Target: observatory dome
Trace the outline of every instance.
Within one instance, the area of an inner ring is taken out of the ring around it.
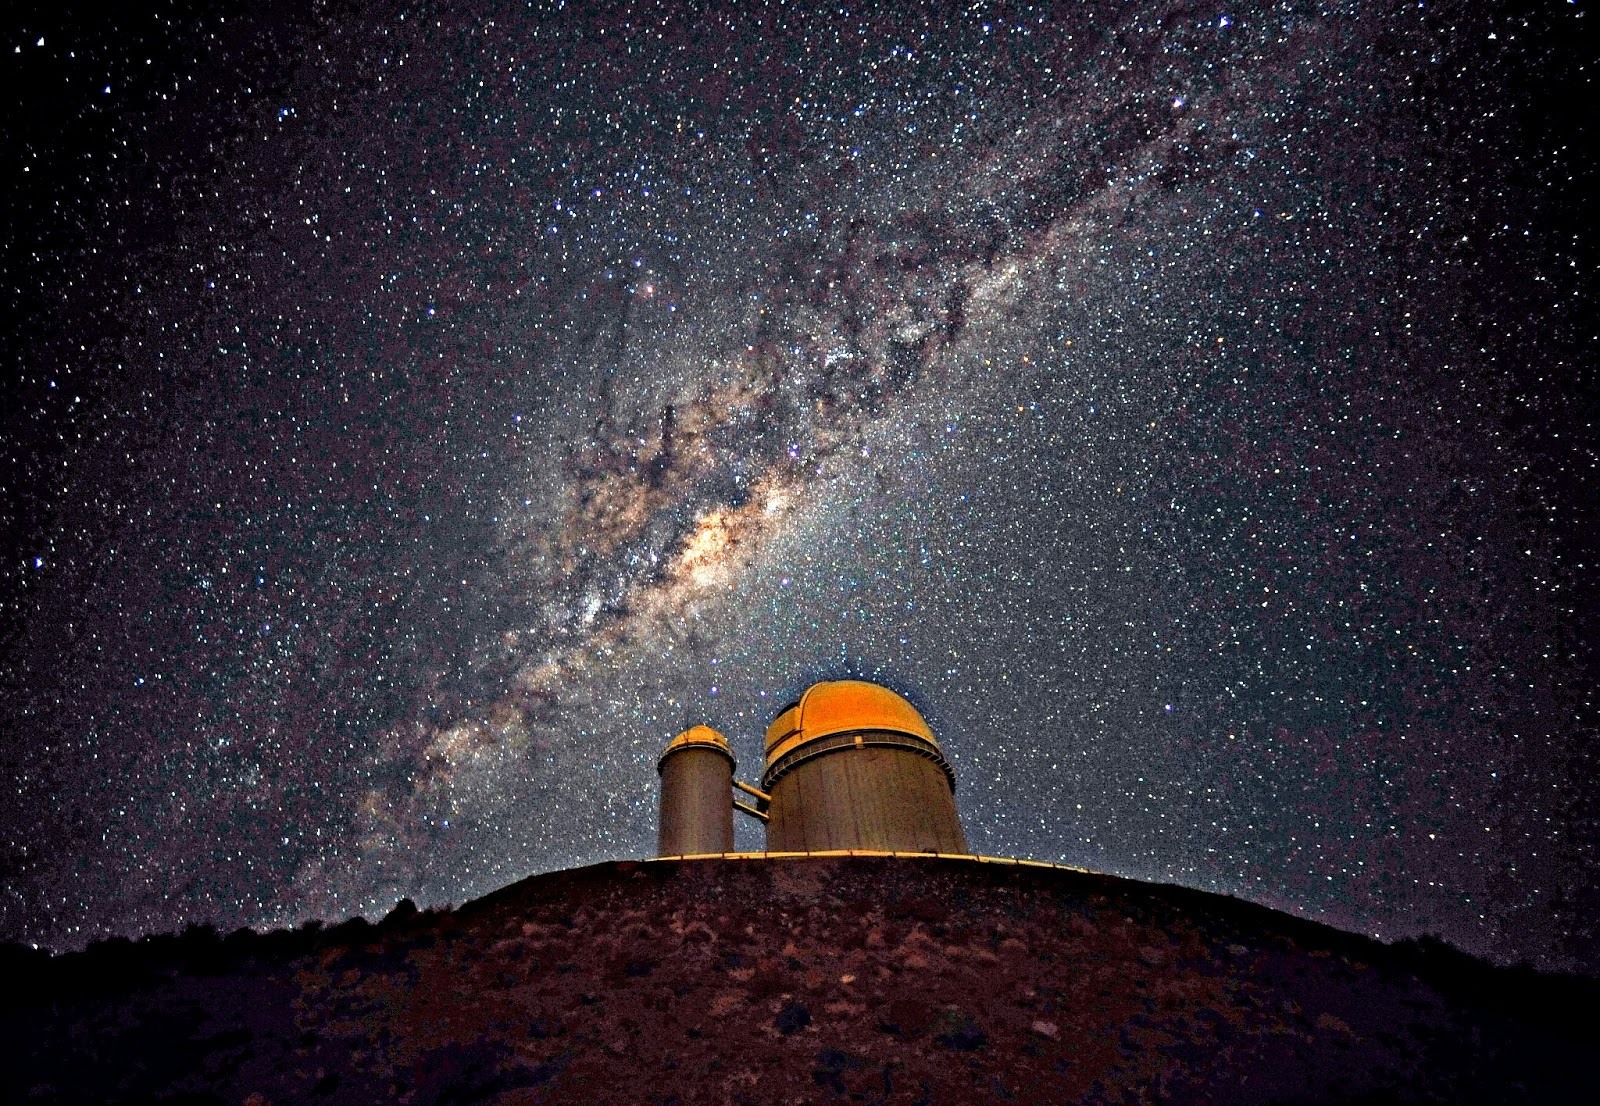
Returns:
[[[734,760],[727,738],[718,731],[707,725],[699,724],[679,734],[671,741],[658,759],[658,771],[662,770],[668,758],[674,754],[690,748],[703,747],[719,752],[728,758],[730,762]]]
[[[861,735],[877,735],[874,744],[886,743],[914,747],[939,764],[954,781],[931,730],[919,712],[899,694],[881,686],[856,679],[815,683],[794,703],[782,709],[768,728],[765,745],[765,782],[770,783],[798,762],[836,747],[860,743]]]
[[[658,771],[662,778],[658,855],[693,855],[729,852],[733,847],[732,805],[728,801],[736,762],[725,736],[702,723],[677,734],[658,759]]]
[[[768,729],[766,739],[766,759],[769,767],[790,752],[811,742],[838,734],[871,731],[901,734],[937,745],[930,729],[918,711],[900,695],[879,685],[856,680],[818,682],[808,689],[800,699],[780,712]]]
[[[823,851],[840,849],[964,853],[966,845],[953,800],[954,774],[925,719],[907,700],[889,689],[865,681],[845,680],[814,683],[798,701],[782,709],[767,730],[762,790],[769,794],[768,848],[775,851]]]

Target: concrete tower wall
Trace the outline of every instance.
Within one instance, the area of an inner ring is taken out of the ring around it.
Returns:
[[[767,846],[774,851],[868,850],[967,853],[967,846],[955,807],[950,781],[940,765],[908,748],[865,744],[874,736],[868,734],[860,747],[849,744],[803,761],[772,784]]]
[[[733,812],[731,794],[734,761],[730,754],[710,744],[689,744],[670,748],[659,764],[661,783],[658,856],[692,855],[733,851]]]

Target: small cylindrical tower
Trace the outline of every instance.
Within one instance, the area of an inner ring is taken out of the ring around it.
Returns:
[[[732,800],[731,791],[735,762],[725,736],[706,725],[697,725],[673,738],[657,762],[661,779],[658,848],[660,857],[731,852],[733,848]]]
[[[887,689],[864,681],[844,680],[814,684],[798,701],[782,710],[768,729],[762,790],[771,795],[767,831],[769,851],[819,851],[856,849],[965,854],[967,846],[953,799],[954,774],[922,716],[907,700]]]

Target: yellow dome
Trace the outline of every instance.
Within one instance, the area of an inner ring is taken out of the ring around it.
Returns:
[[[766,758],[768,768],[792,750],[813,741],[836,734],[863,731],[885,731],[919,738],[938,748],[932,732],[918,711],[900,695],[876,684],[854,680],[819,682],[807,690],[800,700],[783,709],[769,727],[766,737]]]
[[[769,725],[766,734],[765,747],[769,754],[769,762],[771,751],[784,739],[799,732],[798,718],[801,701],[797,700],[782,709]]]
[[[728,742],[724,735],[707,725],[699,724],[677,735],[669,744],[658,759],[658,770],[667,757],[686,748],[695,747],[708,747],[728,757],[730,761],[734,759]]]

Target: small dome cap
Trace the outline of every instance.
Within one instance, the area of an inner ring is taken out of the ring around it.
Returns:
[[[709,748],[726,756],[730,761],[734,760],[728,741],[722,733],[705,724],[698,724],[679,734],[670,742],[658,760],[658,770],[668,757],[678,752],[691,748]]]

